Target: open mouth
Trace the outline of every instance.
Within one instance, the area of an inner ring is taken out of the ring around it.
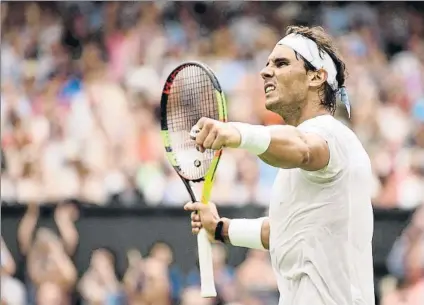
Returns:
[[[276,89],[274,85],[270,84],[266,84],[268,85],[264,85],[266,86],[264,87],[265,93],[269,93],[275,90]]]

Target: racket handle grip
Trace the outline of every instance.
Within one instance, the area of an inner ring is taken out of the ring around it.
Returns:
[[[211,243],[208,238],[206,231],[202,228],[197,236],[198,248],[199,263],[201,286],[201,296],[204,298],[209,298],[217,296],[215,285],[213,270],[212,249]]]

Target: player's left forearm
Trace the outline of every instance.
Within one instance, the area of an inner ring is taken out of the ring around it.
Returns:
[[[260,234],[261,243],[263,247],[264,248],[268,250],[269,249],[269,245],[270,227],[269,220],[268,218],[264,218],[261,225]],[[230,238],[229,234],[231,222],[233,220],[226,218],[220,218],[223,222],[222,235],[224,239],[226,244],[232,244]],[[248,220],[243,220],[246,221],[252,221],[252,218]],[[244,247],[250,248],[252,248],[247,245]],[[256,219],[254,220],[253,221],[256,221]],[[254,238],[253,235],[252,238]]]

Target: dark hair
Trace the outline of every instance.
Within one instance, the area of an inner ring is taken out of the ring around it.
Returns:
[[[314,41],[317,45],[319,50],[327,53],[332,59],[335,64],[337,72],[336,78],[338,83],[338,87],[340,88],[344,85],[347,75],[346,68],[341,56],[330,35],[326,33],[322,27],[291,26],[289,26],[286,32],[286,36],[293,33],[301,35]],[[336,108],[336,101],[338,89],[333,89],[326,81],[319,93],[322,105],[334,115]],[[297,57],[301,58],[304,62],[304,67],[307,72],[317,70],[313,65],[295,51]]]

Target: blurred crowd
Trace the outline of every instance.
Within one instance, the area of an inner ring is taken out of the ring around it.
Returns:
[[[348,119],[342,106],[337,115],[353,128],[360,137],[372,159],[375,176],[374,201],[377,206],[411,209],[423,202],[424,198],[424,30],[424,14],[410,4],[387,4],[287,3],[239,2],[187,3],[159,2],[125,2],[1,3],[1,147],[7,166],[1,170],[1,192],[3,200],[9,202],[50,202],[63,199],[74,198],[100,205],[117,201],[126,205],[144,203],[151,204],[180,205],[188,199],[186,191],[164,158],[164,151],[158,129],[158,109],[162,84],[168,73],[181,61],[193,59],[205,62],[214,69],[227,95],[230,120],[268,124],[282,123],[280,118],[265,110],[263,86],[259,73],[276,42],[283,36],[285,27],[290,24],[321,24],[336,38],[349,70],[348,89],[353,108],[352,119]],[[219,204],[267,204],[270,186],[277,171],[243,152],[229,150],[224,155],[212,198]]]
[[[146,253],[142,253],[136,248],[119,249],[126,254],[124,269],[118,268],[117,250],[107,244],[91,247],[92,251],[85,253],[89,259],[87,268],[77,265],[76,252],[80,243],[84,238],[84,233],[75,226],[80,216],[80,208],[72,202],[63,202],[56,205],[53,214],[53,225],[40,225],[40,206],[36,204],[29,204],[17,228],[17,238],[18,252],[16,256],[12,255],[2,236],[1,241],[1,305],[207,305],[264,305],[277,304],[279,299],[276,279],[270,263],[269,254],[265,251],[249,250],[241,263],[235,266],[228,263],[228,248],[221,244],[213,244],[213,262],[215,283],[218,296],[212,299],[203,299],[200,295],[200,276],[197,265],[193,263],[190,270],[183,270],[174,259],[173,249],[166,242],[156,241]],[[424,204],[414,212],[410,221],[392,247],[387,258],[386,266],[389,273],[381,279],[377,278],[375,289],[378,305],[422,305],[424,300]]]
[[[250,251],[243,262],[236,268],[227,264],[227,249],[222,244],[213,244],[213,257],[214,273],[218,295],[217,299],[204,299],[200,297],[200,277],[198,268],[194,263],[191,271],[184,272],[175,264],[173,251],[169,245],[163,242],[156,242],[145,256],[137,249],[128,249],[126,260],[126,271],[120,275],[117,267],[116,252],[107,246],[94,249],[91,254],[88,268],[79,275],[75,263],[75,253],[79,243],[80,235],[75,225],[79,217],[79,208],[70,202],[57,205],[54,212],[54,228],[38,227],[40,209],[38,204],[30,204],[18,227],[18,243],[20,261],[15,261],[2,237],[1,242],[1,305],[72,305],[76,304],[91,305],[224,305],[261,305],[278,303],[277,285],[267,251]],[[17,278],[17,269],[23,273],[20,277],[22,281]]]
[[[123,276],[116,273],[113,249],[101,248],[93,252],[88,270],[78,275],[73,259],[80,238],[74,224],[78,217],[78,209],[71,204],[58,205],[54,215],[57,231],[36,227],[40,204],[76,199],[94,205],[157,205],[180,206],[188,199],[187,192],[165,158],[158,125],[160,94],[166,76],[179,62],[195,59],[213,67],[227,96],[230,120],[261,124],[280,124],[282,119],[265,110],[263,85],[259,73],[276,42],[283,36],[286,25],[321,25],[334,36],[343,55],[349,72],[347,87],[352,105],[352,118],[348,118],[344,108],[340,106],[336,116],[354,129],[371,157],[375,179],[373,199],[377,208],[418,209],[410,223],[393,247],[388,259],[388,268],[391,274],[378,289],[384,292],[382,305],[424,304],[424,230],[423,219],[424,183],[424,9],[415,3],[265,2],[157,2],[1,2],[1,204],[28,204],[28,209],[18,228],[18,245],[24,260],[25,275],[19,280],[14,276],[17,265],[3,240],[1,246],[1,266],[2,304],[27,304],[57,305],[74,304],[77,299],[84,304],[198,305],[227,304],[257,305],[277,303],[276,284],[265,253],[252,251],[237,269],[227,265],[225,248],[216,245],[214,254],[219,300],[200,300],[198,290],[199,278],[195,267],[190,274],[182,274],[172,262],[172,252],[166,244],[157,244],[146,256],[134,249],[128,251],[128,270]],[[268,204],[270,188],[277,171],[242,151],[229,149],[223,155],[212,197],[218,205]]]

